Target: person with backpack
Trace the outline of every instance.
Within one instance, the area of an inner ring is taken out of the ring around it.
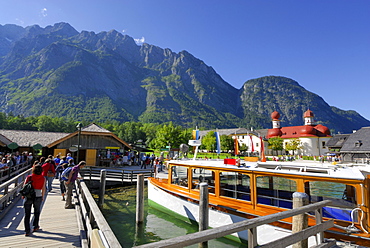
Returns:
[[[55,169],[54,162],[52,159],[48,158],[49,159],[46,159],[44,164],[42,166],[43,171],[42,174],[45,178],[47,181],[47,189],[49,193],[52,189],[52,183],[55,176]]]
[[[33,205],[34,212],[33,227],[33,232],[36,232],[40,228],[39,224],[39,220],[41,211],[41,204],[44,199],[46,188],[46,180],[42,174],[43,170],[39,162],[35,162],[32,169],[32,174],[27,177],[24,183],[25,186],[30,180],[35,192],[35,196],[26,197],[22,196],[23,200],[25,197],[24,206],[25,215],[24,220],[25,232],[25,236],[29,236],[31,232],[30,223],[31,209]]]
[[[74,185],[74,183],[78,176],[79,171],[86,165],[86,162],[85,161],[81,161],[79,164],[71,168],[71,167],[66,168],[64,173],[64,171],[63,170],[62,177],[62,178],[67,179],[64,183],[65,183],[66,191],[66,198],[65,209],[69,209],[74,208],[73,204],[72,203],[72,192]]]
[[[62,197],[62,201],[65,201],[65,194],[66,190],[64,182],[65,181],[62,177],[62,174],[64,170],[68,168],[68,163],[62,163],[61,165],[60,163],[56,169],[56,174],[57,172],[60,176],[59,175],[60,187],[60,192]]]

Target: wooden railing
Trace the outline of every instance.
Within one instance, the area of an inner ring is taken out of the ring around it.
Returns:
[[[83,225],[84,228],[80,228],[80,230],[84,229],[84,233],[81,233],[81,242],[83,247],[109,247],[120,248],[121,246],[103,215],[85,183],[83,180],[76,180],[76,192],[78,199],[79,204],[76,207],[78,211],[76,212],[80,213],[79,219],[81,220],[79,225]]]
[[[3,168],[0,169],[0,183],[4,182],[8,180],[14,176],[19,174],[19,173],[28,169],[32,166],[30,165],[32,164],[25,162],[9,167]]]
[[[100,172],[102,169],[106,170],[106,180],[109,181],[116,181],[123,182],[121,183],[127,182],[131,183],[136,182],[137,178],[137,175],[142,174],[143,174],[145,179],[150,178],[148,177],[153,177],[154,173],[154,169],[141,170],[129,169],[112,168],[100,167],[86,167],[80,171],[81,175],[86,179],[91,181],[92,179],[99,180],[100,178]]]
[[[4,217],[5,215],[20,198],[19,190],[23,185],[23,183],[27,175],[31,174],[31,168],[30,168],[0,185],[1,198],[0,199],[0,206],[1,210],[0,215],[0,219]],[[20,166],[20,168],[16,171],[14,171],[14,173],[18,173],[26,168],[22,166]]]
[[[273,214],[252,219],[250,219],[216,228],[206,230],[195,233],[153,243],[137,246],[137,248],[172,247],[183,247],[200,243],[205,242],[209,240],[218,238],[238,232],[248,230],[248,247],[281,248],[291,245],[315,235],[317,236],[318,243],[318,247],[323,247],[323,232],[334,225],[333,219],[322,223],[322,207],[329,205],[332,201],[326,200],[320,202],[289,210]],[[291,235],[260,246],[257,245],[257,227],[262,225],[271,223],[279,220],[306,213],[311,211],[315,211],[316,221],[316,225],[305,229],[302,231],[292,234]],[[328,246],[333,245],[333,241],[330,242]]]

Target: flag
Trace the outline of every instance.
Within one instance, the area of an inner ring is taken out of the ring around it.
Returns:
[[[235,155],[236,157],[239,153],[239,145],[238,140],[236,135],[235,133],[234,147]]]
[[[193,130],[192,134],[193,136],[193,140],[199,140],[199,130]]]
[[[254,146],[252,136],[253,135],[249,135],[251,144],[251,152],[254,152]]]
[[[261,145],[261,149],[260,154],[261,158],[261,162],[266,162],[266,158],[264,152],[264,145],[262,136],[260,137]]]
[[[216,140],[216,151],[219,155],[221,153],[220,140],[219,132],[215,132]]]

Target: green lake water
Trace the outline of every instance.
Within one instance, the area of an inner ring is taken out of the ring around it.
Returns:
[[[147,200],[147,186],[145,189],[145,221],[141,228],[136,228],[135,220],[136,216],[136,186],[126,186],[128,187],[123,187],[106,190],[103,208],[103,213],[116,236],[123,247],[126,248],[149,243],[193,233],[198,231],[198,225],[178,219],[174,216],[150,207]],[[209,241],[208,247],[218,247],[222,248],[235,247],[247,247],[246,245],[224,238]],[[198,245],[188,246],[191,247],[198,247]]]

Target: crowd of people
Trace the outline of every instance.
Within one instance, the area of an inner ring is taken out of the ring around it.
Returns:
[[[32,163],[34,157],[33,157],[32,153],[25,152],[21,153],[17,152],[11,153],[5,153],[7,154],[0,153],[0,170],[8,169],[9,167],[12,171],[12,168],[16,165],[26,162],[30,164]]]
[[[133,166],[140,166],[141,169],[151,168],[155,167],[157,168],[161,168],[163,164],[165,158],[163,152],[158,156],[156,156],[153,152],[152,154],[148,153],[138,153],[133,151],[131,152],[126,152],[122,155],[116,155],[113,159],[112,165],[117,166],[126,166],[124,165]]]
[[[35,192],[35,194],[31,197],[24,197],[24,203],[25,219],[24,217],[25,235],[28,236],[31,234],[31,229],[30,220],[32,205],[34,210],[33,227],[33,232],[40,230],[39,221],[41,210],[41,205],[45,198],[45,193],[52,191],[52,183],[54,179],[59,179],[60,183],[60,190],[62,201],[65,201],[65,209],[75,208],[72,202],[72,192],[75,180],[77,179],[79,171],[87,164],[84,160],[75,165],[74,161],[70,153],[66,156],[61,156],[58,155],[54,158],[51,154],[47,157],[42,157],[33,163],[32,174],[27,177],[24,183],[25,186],[30,180]],[[62,174],[65,170],[69,172],[68,174]]]

